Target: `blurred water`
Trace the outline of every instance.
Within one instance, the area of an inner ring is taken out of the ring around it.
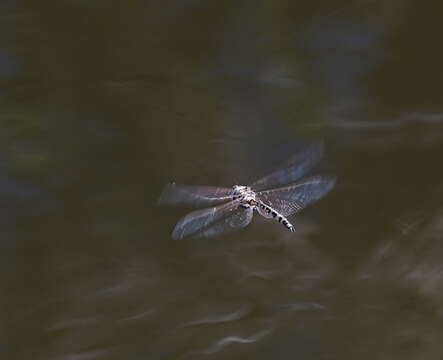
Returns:
[[[440,359],[443,308],[442,225],[443,173],[439,166],[443,153],[442,64],[440,4],[408,1],[240,2],[165,1],[160,3],[134,0],[129,2],[41,1],[10,1],[0,4],[0,172],[1,232],[0,353],[4,359],[289,359]],[[206,185],[227,185],[247,183],[273,168],[311,140],[325,139],[327,156],[316,172],[338,175],[337,187],[327,197],[293,218],[298,231],[294,234],[256,217],[244,231],[211,240],[174,241],[169,237],[175,223],[188,209],[162,209],[154,204],[167,181]]]

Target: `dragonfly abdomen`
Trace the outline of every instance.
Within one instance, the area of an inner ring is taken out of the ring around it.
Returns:
[[[272,217],[271,216],[279,222],[283,224],[286,228],[292,232],[296,231],[295,230],[294,226],[289,222],[287,218],[271,207],[267,205],[262,202],[258,202],[256,206],[260,208],[263,211],[268,214],[268,217]]]

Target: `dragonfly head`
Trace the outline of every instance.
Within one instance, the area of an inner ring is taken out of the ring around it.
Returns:
[[[255,193],[250,187],[246,186],[235,185],[233,188],[235,193],[233,198],[234,200],[239,199],[245,204],[247,204],[251,206],[257,205],[257,203],[255,199],[256,195]]]
[[[255,192],[248,186],[235,185],[234,184],[233,189],[236,194],[247,196],[254,196],[255,194]]]
[[[238,185],[234,185],[233,188],[235,192],[239,193],[243,193],[247,191],[250,191],[251,190],[250,187],[246,186]]]

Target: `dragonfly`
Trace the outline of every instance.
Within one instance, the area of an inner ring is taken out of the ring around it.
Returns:
[[[334,188],[336,180],[335,176],[322,176],[318,175],[300,179],[319,162],[323,156],[324,150],[323,142],[319,142],[308,147],[288,160],[285,165],[247,186],[241,185],[235,185],[231,187],[201,186],[178,184],[174,182],[166,184],[157,203],[161,205],[180,205],[207,206],[209,207],[191,212],[178,221],[172,233],[172,238],[177,240],[191,237],[208,238],[217,236],[246,227],[251,222],[255,212],[267,219],[273,219],[282,224],[288,230],[294,233],[295,227],[287,218],[295,214],[310,204],[320,199]]]

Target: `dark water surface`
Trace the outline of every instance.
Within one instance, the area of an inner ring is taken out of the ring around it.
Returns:
[[[0,3],[0,276],[0,359],[100,360],[105,359],[443,359],[443,101],[443,49],[441,43],[443,5],[439,2],[397,1],[140,1],[7,1]],[[247,183],[266,172],[309,141],[325,139],[327,157],[315,172],[338,175],[337,186],[327,197],[292,219],[299,230],[295,234],[258,218],[245,230],[218,239],[174,241],[169,237],[175,223],[188,209],[158,208],[155,201],[167,181],[206,185],[227,185]]]

